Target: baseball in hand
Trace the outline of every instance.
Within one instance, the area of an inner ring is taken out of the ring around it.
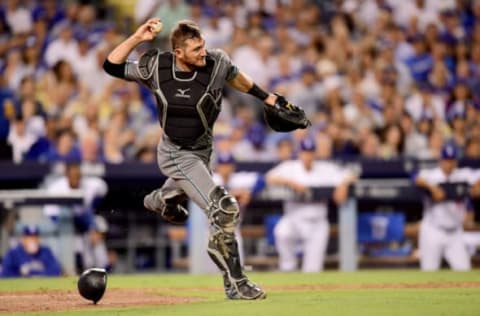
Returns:
[[[156,22],[152,24],[151,27],[152,32],[156,33],[160,33],[163,27],[163,26],[162,22]]]

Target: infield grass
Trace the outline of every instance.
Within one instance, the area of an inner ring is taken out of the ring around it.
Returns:
[[[260,315],[277,316],[303,316],[326,315],[332,316],[419,315],[463,315],[480,316],[480,270],[462,273],[447,271],[430,273],[408,270],[376,270],[350,273],[335,272],[331,271],[315,274],[287,273],[249,273],[251,279],[266,288],[269,297],[262,301],[229,301],[225,299],[221,290],[219,275],[211,275],[195,276],[183,274],[115,275],[109,275],[107,291],[114,288],[138,288],[153,289],[157,295],[194,297],[202,299],[198,302],[185,304],[109,309],[96,309],[56,312],[30,312],[21,315],[149,315],[208,316],[215,315],[238,316]],[[4,280],[0,280],[0,291],[25,291],[54,289],[63,290],[76,290],[76,278]]]

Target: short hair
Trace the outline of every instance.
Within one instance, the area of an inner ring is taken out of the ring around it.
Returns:
[[[176,25],[172,31],[170,35],[171,48],[174,49],[184,46],[186,40],[196,38],[201,38],[201,32],[199,26],[195,22],[188,20],[180,20]]]

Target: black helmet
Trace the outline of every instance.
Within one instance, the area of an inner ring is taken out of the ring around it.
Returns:
[[[81,296],[88,300],[93,301],[95,305],[102,297],[105,291],[107,282],[107,274],[105,269],[96,268],[92,268],[84,271],[81,275],[77,283],[79,292]]]

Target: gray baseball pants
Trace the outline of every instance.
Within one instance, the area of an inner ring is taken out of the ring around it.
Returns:
[[[206,211],[209,204],[208,196],[215,186],[209,166],[212,149],[210,148],[199,150],[188,150],[182,149],[177,145],[170,142],[167,138],[163,138],[162,142],[158,146],[157,162],[162,173],[168,178],[160,190],[163,198],[168,199],[178,195],[185,194],[202,209]]]

